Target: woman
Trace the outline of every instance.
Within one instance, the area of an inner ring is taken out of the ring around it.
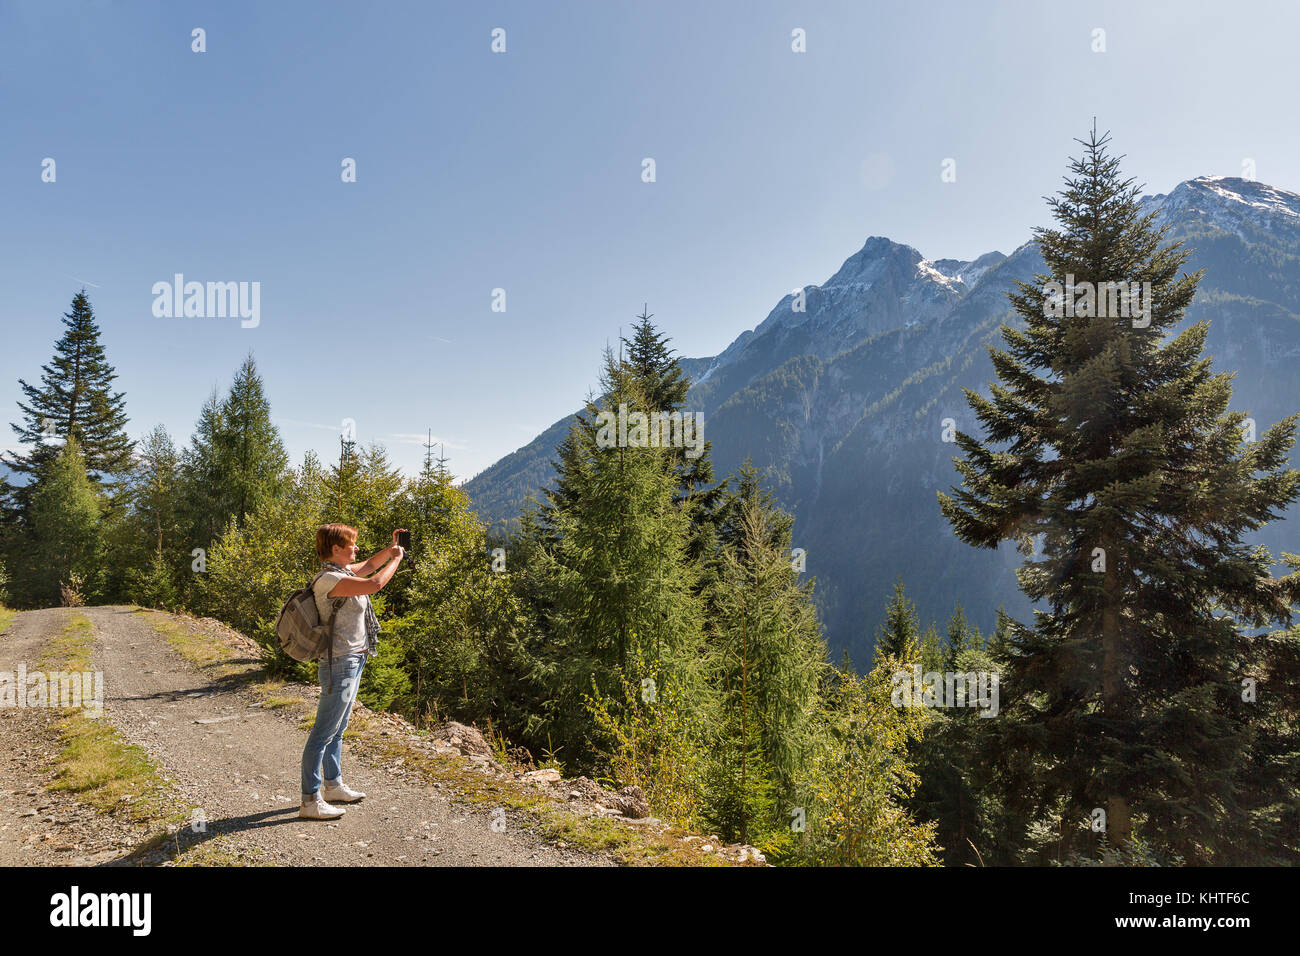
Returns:
[[[393,533],[394,545],[357,564],[356,529],[343,524],[321,525],[316,534],[316,551],[323,563],[321,572],[312,583],[321,623],[329,622],[333,599],[347,598],[334,615],[333,669],[326,657],[319,662],[318,674],[322,687],[316,719],[303,753],[300,818],[333,819],[344,815],[344,809],[331,806],[328,801],[356,802],[366,795],[348,788],[340,779],[342,742],[366,657],[374,655],[379,627],[368,597],[386,586],[402,560],[405,550],[396,544],[399,530]],[[372,578],[368,576],[383,563],[383,567]],[[323,768],[325,787],[321,793]]]

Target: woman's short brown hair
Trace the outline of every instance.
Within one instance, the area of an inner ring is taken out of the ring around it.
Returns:
[[[333,553],[333,548],[337,546],[348,547],[355,543],[358,533],[356,529],[345,524],[335,523],[320,526],[317,531],[315,545],[317,555],[323,561],[331,560]]]

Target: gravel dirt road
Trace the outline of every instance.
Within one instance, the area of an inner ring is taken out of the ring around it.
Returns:
[[[71,609],[55,608],[21,612],[0,637],[0,671],[17,671],[20,661],[35,672],[44,645],[77,614],[84,614],[94,627],[94,667],[104,673],[104,720],[145,751],[167,779],[177,802],[201,809],[207,828],[197,835],[184,826],[185,843],[217,840],[227,861],[315,866],[613,865],[607,854],[555,846],[521,827],[511,811],[461,807],[439,789],[388,772],[376,761],[361,759],[344,740],[344,782],[368,796],[335,822],[299,819],[299,765],[306,734],[294,713],[270,709],[240,679],[212,680],[174,650],[142,614],[122,605]],[[42,708],[2,708],[0,722],[0,865],[119,865],[147,834],[139,827],[81,804],[74,796],[45,790],[54,777],[53,758],[60,748],[54,724],[58,714]]]

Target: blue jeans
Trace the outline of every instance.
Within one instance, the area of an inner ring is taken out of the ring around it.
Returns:
[[[341,754],[343,737],[355,699],[366,657],[365,653],[358,653],[334,657],[332,674],[328,659],[320,660],[317,673],[321,683],[321,693],[314,725],[310,733],[303,753],[301,769],[301,792],[303,799],[309,799],[321,789],[323,768],[325,780],[338,780],[341,775]],[[329,690],[332,676],[334,690]]]

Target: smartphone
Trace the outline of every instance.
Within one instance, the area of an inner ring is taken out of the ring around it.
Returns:
[[[410,549],[410,532],[405,530],[397,531],[397,544],[409,553]]]

